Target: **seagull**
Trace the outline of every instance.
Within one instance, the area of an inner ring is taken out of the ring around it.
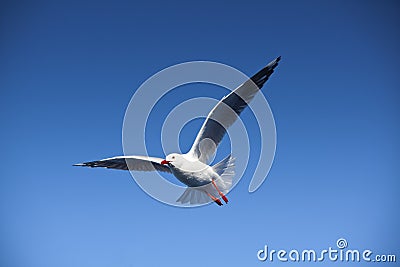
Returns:
[[[225,196],[231,188],[234,174],[234,165],[235,159],[230,155],[211,167],[208,162],[214,155],[219,144],[226,133],[227,129],[232,125],[272,74],[280,61],[281,57],[277,57],[257,73],[219,101],[210,112],[204,122],[189,152],[185,154],[173,153],[166,156],[165,159],[161,158],[144,156],[120,156],[108,158],[96,161],[74,164],[74,166],[97,167],[135,171],[157,171],[171,173],[181,182],[188,186],[183,193],[177,200],[178,203],[187,204],[196,204],[207,203],[213,200],[219,207],[223,205],[221,199],[227,204],[229,199]]]

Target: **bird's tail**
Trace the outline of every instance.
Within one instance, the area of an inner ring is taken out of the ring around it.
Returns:
[[[208,194],[209,194],[217,198],[219,197],[219,193],[211,183],[202,186],[196,187],[188,187],[184,192],[176,201],[183,204],[189,204],[193,205],[200,204],[204,204],[212,201]],[[215,183],[219,189],[223,194],[227,194],[232,186],[232,180],[235,173],[234,170],[234,163],[235,159],[230,155],[212,167],[219,176],[219,178],[215,180]]]
[[[195,205],[198,204],[204,204],[210,202],[211,200],[208,196],[204,188],[208,185],[204,186],[194,187],[187,187],[183,194],[177,199],[178,203]]]

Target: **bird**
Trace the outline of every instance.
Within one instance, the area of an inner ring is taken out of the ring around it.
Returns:
[[[113,157],[95,161],[74,164],[74,166],[97,167],[135,171],[159,171],[173,174],[178,180],[187,186],[184,192],[176,201],[183,204],[197,204],[214,202],[219,206],[223,205],[221,198],[227,205],[228,199],[226,195],[232,187],[232,179],[234,176],[235,158],[230,154],[221,161],[212,166],[207,163],[216,152],[218,146],[225,134],[227,130],[237,119],[253,98],[257,92],[261,89],[277,67],[281,57],[279,56],[272,61],[250,78],[221,99],[209,113],[201,127],[190,150],[186,154],[173,153],[168,155],[164,158],[130,155]]]

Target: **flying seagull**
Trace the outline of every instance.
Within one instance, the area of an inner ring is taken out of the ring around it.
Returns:
[[[232,185],[232,179],[234,175],[234,158],[230,155],[215,165],[211,166],[207,163],[215,153],[218,146],[225,134],[227,129],[234,123],[240,114],[248,104],[254,97],[256,93],[260,90],[276,68],[281,57],[275,59],[248,80],[220,100],[216,106],[211,110],[203,124],[189,152],[185,154],[174,153],[167,155],[165,159],[145,156],[119,156],[95,161],[76,164],[73,166],[100,167],[115,169],[138,171],[158,171],[171,173],[180,181],[188,186],[184,192],[176,201],[183,204],[188,203],[193,204],[206,203],[212,200],[220,206],[223,205],[220,199],[221,197],[225,203],[229,203],[226,195],[229,191]]]

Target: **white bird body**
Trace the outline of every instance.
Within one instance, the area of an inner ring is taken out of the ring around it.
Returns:
[[[191,157],[187,154],[180,154],[174,153],[167,156],[166,159],[168,165],[175,177],[180,181],[186,185],[192,187],[196,187],[205,185],[218,178],[218,174],[214,171],[212,167],[202,162],[197,159]]]
[[[213,166],[208,165],[208,161],[215,153],[218,146],[227,130],[236,120],[242,111],[268,79],[278,64],[280,57],[278,57],[244,83],[222,99],[209,113],[198,134],[190,151],[185,154],[171,153],[164,159],[154,157],[140,156],[120,156],[97,161],[75,164],[75,166],[101,167],[117,169],[140,171],[151,171],[155,170],[159,171],[172,173],[179,181],[188,186],[182,195],[178,198],[177,202],[195,204],[206,203],[212,200],[221,205],[220,196],[227,204],[228,200],[225,196],[231,188],[234,174],[234,160],[230,155],[218,163]]]

